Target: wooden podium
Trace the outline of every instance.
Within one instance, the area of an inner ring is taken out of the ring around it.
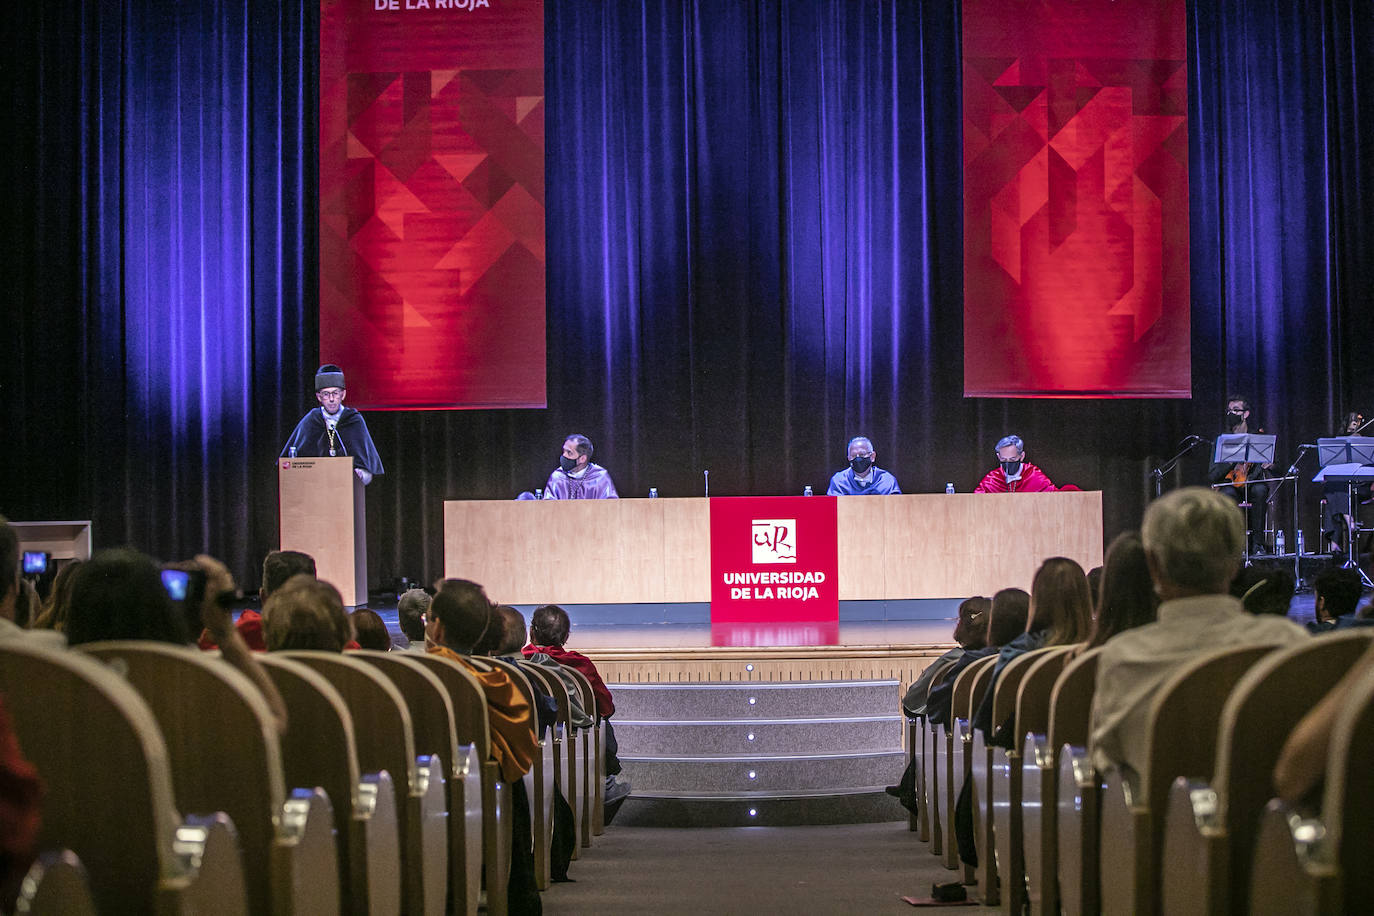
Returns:
[[[345,606],[354,607],[367,602],[366,531],[364,485],[354,473],[352,457],[316,458],[278,458],[279,486],[279,549],[301,551],[315,558],[318,578],[338,587]]]

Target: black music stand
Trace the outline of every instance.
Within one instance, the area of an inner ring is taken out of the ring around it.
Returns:
[[[1360,484],[1374,483],[1374,437],[1348,436],[1318,439],[1319,459],[1323,467],[1314,478],[1314,482],[1327,482],[1346,485],[1351,522],[1348,533],[1347,556],[1341,568],[1353,569],[1357,571],[1366,587],[1374,587],[1374,583],[1358,564],[1359,550],[1358,546],[1359,536],[1366,530],[1360,526],[1355,491]]]
[[[1269,465],[1273,463],[1276,445],[1276,436],[1259,434],[1225,434],[1216,438],[1212,463]],[[1248,477],[1242,484],[1243,496],[1240,506],[1246,517],[1246,533],[1243,560],[1245,566],[1251,566],[1250,543],[1252,532],[1249,526],[1249,511],[1250,506],[1249,487],[1253,481]],[[1229,481],[1211,485],[1215,491],[1234,484]]]

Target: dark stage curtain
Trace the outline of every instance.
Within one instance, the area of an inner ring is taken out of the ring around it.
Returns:
[[[1017,431],[1054,481],[1105,490],[1107,535],[1136,523],[1152,489],[1147,473],[1186,433],[1214,434],[1228,390],[1248,392],[1284,451],[1327,431],[1338,409],[1374,407],[1374,256],[1367,227],[1374,224],[1374,95],[1356,79],[1374,66],[1374,28],[1360,1],[1197,3],[1189,9],[1194,392],[1192,402],[963,399],[958,2],[726,0],[547,3],[548,410],[371,414],[368,420],[389,472],[368,489],[372,580],[442,573],[442,499],[507,498],[543,483],[568,432],[589,434],[623,494],[699,495],[705,468],[715,495],[820,492],[852,435],[865,434],[908,492],[971,488],[991,463],[996,438]],[[275,453],[310,398],[317,356],[315,3],[115,1],[5,5],[3,73],[13,128],[0,156],[12,186],[3,201],[1,283],[12,300],[0,385],[6,441],[0,511],[14,519],[93,518],[98,544],[132,543],[165,558],[206,550],[224,557],[249,586],[276,535]],[[1201,454],[1170,485],[1202,470]]]

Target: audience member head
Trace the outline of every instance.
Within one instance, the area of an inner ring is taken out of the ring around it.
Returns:
[[[1104,566],[1097,566],[1087,571],[1087,581],[1089,590],[1090,598],[1092,602],[1094,614],[1097,612]]]
[[[303,572],[292,577],[272,592],[262,608],[265,641],[269,651],[310,650],[341,652],[351,637],[349,616],[344,611],[341,595],[335,587]]]
[[[292,577],[299,574],[305,574],[313,578],[318,575],[314,558],[307,554],[299,551],[279,551],[271,551],[264,559],[260,592],[260,598],[264,602],[270,597],[271,593],[283,586]]]
[[[1029,614],[1030,594],[1018,587],[999,590],[993,597],[991,603],[986,641],[987,647],[999,647],[1011,641],[1026,630]]]
[[[1315,608],[1317,621],[1331,620],[1354,613],[1364,588],[1357,569],[1335,568],[1324,571],[1318,575],[1313,584],[1315,595]]]
[[[1246,610],[1254,614],[1269,614],[1285,617],[1291,605],[1295,589],[1295,581],[1291,572],[1281,567],[1266,569],[1252,566],[1240,569],[1232,583],[1230,591],[1234,597],[1240,598]]]
[[[570,619],[565,610],[556,605],[546,605],[535,610],[530,621],[530,642],[537,646],[551,646],[562,647],[567,641],[571,627]]]
[[[74,645],[105,640],[148,640],[182,644],[189,642],[186,617],[169,596],[163,584],[159,566],[150,558],[135,550],[120,548],[99,551],[75,573],[72,585],[66,632],[68,643]]]
[[[64,564],[58,571],[54,578],[50,593],[41,613],[33,624],[33,628],[52,629],[60,632],[65,631],[70,605],[72,589],[76,572],[84,563],[80,560],[73,560]]]
[[[513,607],[503,605],[496,608],[500,626],[492,626],[496,636],[492,641],[488,654],[498,657],[518,656],[526,642],[526,626],[525,619],[519,610]]]
[[[1086,640],[1092,620],[1092,603],[1084,570],[1075,560],[1063,557],[1054,557],[1045,561],[1037,571],[1033,579],[1027,632],[1046,632],[1046,646],[1066,645]]]
[[[0,618],[13,620],[21,575],[19,542],[17,532],[9,526],[5,518],[0,515]]]
[[[402,594],[398,601],[398,618],[400,629],[411,643],[423,643],[425,636],[425,615],[429,609],[433,598],[421,588],[413,588]]]
[[[392,641],[384,620],[375,612],[366,608],[361,608],[354,611],[349,615],[354,634],[354,639],[362,649],[381,651],[391,650]]]
[[[987,644],[987,631],[988,613],[991,607],[991,600],[984,596],[974,596],[963,601],[959,606],[959,611],[953,635],[954,640],[966,651],[972,651],[984,648]]]
[[[468,580],[456,579],[445,579],[436,584],[436,593],[431,604],[426,634],[431,641],[462,654],[476,654],[496,624],[493,606],[481,586]]]
[[[1101,646],[1115,634],[1155,621],[1159,601],[1154,591],[1142,541],[1138,532],[1129,531],[1119,534],[1109,545],[1105,559],[1099,589],[1096,614],[1089,643],[1090,648]]]
[[[1143,520],[1142,539],[1156,593],[1164,600],[1211,594],[1226,594],[1240,563],[1245,531],[1241,512],[1234,502],[1207,487],[1186,487],[1168,493],[1148,506]]]

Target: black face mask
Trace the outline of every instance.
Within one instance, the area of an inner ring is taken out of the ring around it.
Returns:
[[[871,456],[856,456],[850,460],[850,466],[856,474],[864,474],[871,468],[873,463]]]
[[[1018,476],[1022,467],[1022,462],[1018,460],[1016,461],[1001,461],[999,462],[1006,478],[1014,478]]]
[[[574,459],[570,459],[564,455],[560,455],[560,466],[565,473],[571,473],[577,466],[577,461]]]
[[[1233,428],[1241,424],[1245,419],[1243,413],[1235,412],[1228,412],[1225,417],[1225,426],[1228,428]]]

